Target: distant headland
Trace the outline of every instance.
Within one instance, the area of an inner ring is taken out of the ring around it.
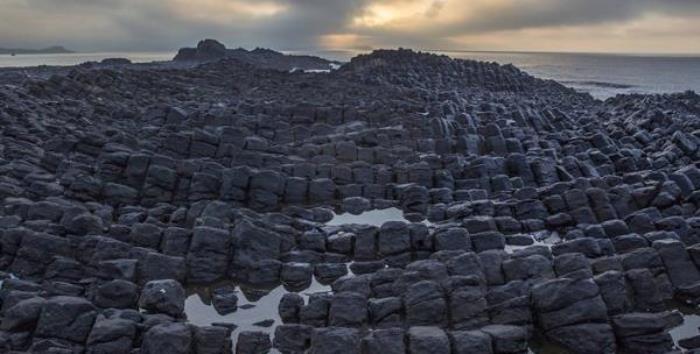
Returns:
[[[24,55],[29,54],[58,54],[75,53],[72,51],[67,49],[62,46],[52,46],[47,48],[39,49],[32,49],[10,48],[0,48],[0,55],[9,55],[20,54]]]

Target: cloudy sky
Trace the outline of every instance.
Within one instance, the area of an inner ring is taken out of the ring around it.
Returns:
[[[700,0],[0,0],[0,47],[16,47],[33,48],[59,44],[80,51],[139,50],[174,50],[182,46],[192,45],[202,38],[217,38],[231,47],[242,46],[247,47],[264,46],[282,50],[337,49],[357,49],[400,46],[424,49],[558,51],[666,53],[700,53]]]

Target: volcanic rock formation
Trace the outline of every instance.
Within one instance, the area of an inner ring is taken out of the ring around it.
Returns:
[[[674,347],[668,331],[683,319],[666,304],[672,299],[694,303],[700,301],[700,168],[700,97],[694,93],[620,96],[602,102],[552,81],[536,79],[512,66],[455,59],[407,50],[383,50],[358,57],[331,73],[290,72],[291,67],[302,67],[298,58],[257,50],[239,55],[212,41],[203,41],[196,50],[181,50],[177,59],[204,61],[192,67],[119,63],[118,67],[82,66],[46,79],[24,79],[18,84],[0,86],[0,267],[4,279],[0,291],[0,353],[230,353],[235,340],[237,353],[265,353],[273,348],[285,353],[521,353],[541,342],[575,353],[665,353]],[[258,291],[281,285],[287,290],[279,303],[279,319],[269,330],[244,331],[231,338],[235,323],[197,326],[189,322],[184,301],[194,286],[212,286],[211,300],[219,313],[242,311],[234,284]],[[355,213],[389,207],[401,208],[409,221],[331,226],[326,223],[342,210]],[[332,292],[304,294],[313,279],[332,285]],[[698,340],[681,342],[691,348]]]

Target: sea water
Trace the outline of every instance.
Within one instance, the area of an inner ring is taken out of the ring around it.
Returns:
[[[536,77],[555,80],[579,91],[587,92],[599,99],[604,99],[620,94],[643,93],[669,93],[690,90],[700,92],[700,56],[666,55],[633,55],[611,54],[501,52],[455,51],[433,51],[438,54],[443,54],[456,58],[469,59],[514,65]],[[85,62],[117,57],[127,58],[136,63],[171,60],[174,56],[175,52],[113,52],[107,53],[34,54],[30,55],[0,55],[0,67],[20,67],[44,65],[56,66],[75,65]],[[300,54],[315,55],[344,62],[363,52],[351,51],[289,51],[288,54]]]

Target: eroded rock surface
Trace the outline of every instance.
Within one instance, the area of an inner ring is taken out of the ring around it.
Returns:
[[[47,79],[24,79],[0,87],[0,268],[4,279],[0,293],[0,352],[78,353],[262,353],[274,350],[291,353],[522,353],[537,339],[574,353],[664,353],[675,346],[668,332],[683,319],[667,305],[671,299],[697,304],[700,300],[700,168],[700,97],[693,93],[654,96],[632,95],[598,101],[553,82],[536,79],[512,66],[461,60],[404,50],[383,50],[359,57],[329,73],[289,72],[300,62],[329,65],[323,59],[299,59],[265,51],[231,51],[214,41],[204,41],[195,49],[181,51],[178,58],[190,64],[132,65],[123,61],[64,69]],[[258,329],[230,337],[236,323],[195,326],[183,310],[188,288],[211,285],[210,301],[220,315],[241,311],[235,283],[250,289],[268,289],[282,285],[288,291],[279,302],[279,323],[260,317]],[[381,208],[401,208],[406,220],[374,224],[327,225],[337,212],[356,214]],[[314,280],[332,285],[332,292],[303,294]],[[680,344],[690,350],[699,341],[689,338]]]

